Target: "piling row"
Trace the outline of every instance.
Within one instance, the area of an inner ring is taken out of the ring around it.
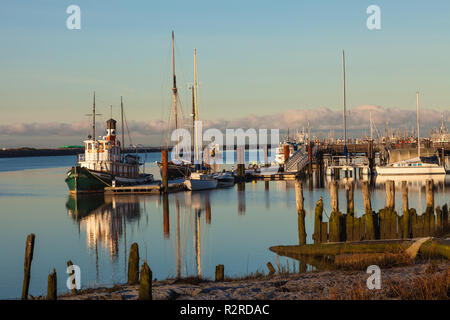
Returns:
[[[364,214],[360,217],[355,217],[354,206],[354,185],[350,182],[346,184],[347,211],[344,215],[339,209],[338,182],[333,180],[330,184],[330,195],[332,211],[330,215],[328,223],[323,221],[323,201],[322,197],[317,201],[314,216],[314,230],[313,237],[314,243],[370,240],[383,239],[400,239],[442,235],[449,231],[448,210],[447,204],[434,208],[434,184],[432,179],[426,181],[426,197],[427,209],[422,215],[418,215],[415,209],[409,208],[408,187],[406,182],[402,182],[403,213],[398,214],[395,209],[395,186],[394,181],[386,181],[386,206],[377,213],[372,210],[368,182],[362,182],[362,193],[364,201]],[[300,181],[296,181],[295,187],[298,218],[298,227],[299,245],[306,244],[306,234],[303,203],[303,189]]]

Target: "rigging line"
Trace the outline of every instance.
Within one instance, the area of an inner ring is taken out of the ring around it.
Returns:
[[[125,110],[123,114],[124,114],[125,125],[127,130],[127,134],[129,139],[130,145],[131,146],[133,145],[131,136],[129,128],[127,122]]]

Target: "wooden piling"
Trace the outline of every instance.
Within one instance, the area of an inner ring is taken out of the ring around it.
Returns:
[[[163,149],[162,152],[162,163],[163,167],[162,174],[162,179],[163,193],[167,193],[168,191],[168,151],[167,149]]]
[[[73,288],[71,290],[72,294],[77,294],[76,283],[74,278],[72,282]],[[70,259],[67,263],[67,267],[73,266],[73,264],[71,260]],[[75,273],[75,272],[73,269],[72,271],[69,275],[69,276],[73,276]]]
[[[395,208],[395,185],[393,180],[389,180],[387,181],[386,182],[386,207],[389,208]]]
[[[401,220],[402,232],[402,238],[408,238],[410,237],[411,229],[411,225],[409,211],[408,189],[407,181],[402,181],[402,190],[403,210],[403,215]]]
[[[224,265],[222,264],[218,265],[217,265],[215,269],[215,280],[216,282],[220,282],[224,281]]]
[[[168,194],[164,194],[162,195],[163,199],[163,231],[164,237],[165,239],[169,238],[170,228],[170,222],[169,207]]]
[[[430,210],[434,210],[434,181],[431,179],[427,179],[426,182],[426,204],[427,210],[432,209]]]
[[[133,243],[131,246],[130,250],[128,266],[128,284],[132,285],[140,283],[139,282],[139,248],[137,243]]]
[[[267,265],[266,263],[268,270],[269,268],[269,274],[267,275],[272,276],[274,274],[275,274],[276,271],[271,262],[267,262]]]
[[[442,207],[442,223],[444,231],[447,231],[449,228],[449,222],[448,215],[449,209],[448,211],[448,206],[449,205],[445,204]]]
[[[322,230],[321,230],[323,226],[322,224],[323,212],[323,199],[324,198],[320,197],[316,204],[315,210],[314,231],[313,237],[314,243],[320,243],[325,241],[327,240],[322,238]]]
[[[31,265],[33,257],[34,248],[35,236],[34,234],[30,234],[27,236],[26,243],[25,253],[24,266],[24,277],[22,291],[22,299],[25,300],[28,298],[29,287],[30,279]]]
[[[139,285],[138,298],[140,300],[152,300],[152,272],[148,265],[146,261],[144,261],[141,267],[140,275],[141,274]]]
[[[306,244],[306,237],[305,216],[304,206],[303,189],[302,182],[298,180],[295,181],[296,203],[298,218],[298,231],[299,243],[300,245],[305,244]]]
[[[365,235],[365,239],[368,240],[374,240],[375,238],[375,223],[374,219],[375,219],[372,209],[370,196],[369,185],[368,181],[363,181],[362,184],[362,196],[363,194],[365,213],[364,213]]]
[[[56,300],[57,298],[57,281],[56,270],[54,269],[52,273],[48,275],[48,283],[47,296],[47,300]]]
[[[331,201],[332,211],[339,211],[338,191],[338,182],[336,181],[332,181],[330,184],[330,193]]]
[[[356,240],[356,236],[355,231],[357,231],[358,233],[358,238],[359,236],[359,229],[358,230],[354,229],[355,225],[354,208],[354,187],[352,183],[351,182],[347,182],[345,187],[346,187],[347,210],[347,213],[345,217],[346,221],[346,241],[351,241]],[[359,224],[358,227],[359,228]]]

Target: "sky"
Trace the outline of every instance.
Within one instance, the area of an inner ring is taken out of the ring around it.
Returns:
[[[92,94],[96,92],[100,124],[110,117],[110,105],[113,105],[113,117],[119,118],[120,96],[123,96],[128,124],[136,142],[148,145],[160,145],[169,114],[171,99],[171,31],[175,30],[177,82],[184,115],[190,114],[190,92],[188,88],[193,78],[193,48],[197,49],[199,81],[199,118],[217,126],[277,126],[281,129],[303,127],[309,119],[313,131],[339,130],[342,111],[342,74],[341,53],[345,49],[347,77],[347,104],[350,114],[361,115],[349,122],[349,127],[359,134],[368,126],[367,110],[375,110],[377,126],[384,130],[384,122],[389,119],[393,127],[411,127],[415,125],[416,91],[420,90],[423,125],[438,127],[441,113],[450,121],[450,103],[448,95],[450,84],[450,2],[446,0],[425,1],[337,0],[255,1],[191,1],[43,0],[39,1],[3,0],[0,5],[0,146],[55,146],[81,143],[89,131],[89,118],[84,115],[91,112]],[[67,7],[74,4],[81,8],[81,30],[70,30],[66,28]],[[369,30],[366,25],[368,6],[374,4],[381,8],[381,30]]]

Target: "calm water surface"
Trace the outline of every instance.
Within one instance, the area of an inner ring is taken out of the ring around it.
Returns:
[[[66,292],[66,262],[70,259],[81,268],[82,287],[103,285],[107,286],[126,282],[126,264],[129,247],[134,241],[139,244],[140,256],[148,261],[155,278],[160,279],[170,277],[200,274],[205,277],[213,278],[215,265],[224,263],[226,276],[241,276],[258,270],[265,271],[265,264],[269,261],[276,264],[277,256],[269,250],[269,246],[298,243],[297,220],[295,205],[295,191],[293,182],[268,182],[246,183],[244,191],[236,185],[232,188],[198,192],[185,192],[170,194],[166,200],[160,196],[102,196],[71,198],[64,182],[66,172],[75,162],[76,156],[0,159],[0,298],[20,298],[23,275],[23,264],[26,234],[35,233],[36,239],[30,286],[30,295],[46,294],[47,275],[55,268],[58,276],[58,291]],[[304,181],[304,192],[306,211],[307,242],[312,242],[313,222],[312,214],[316,201],[322,196],[324,200],[325,218],[331,211],[327,179],[323,183]],[[410,180],[410,206],[422,212],[425,206],[424,180],[419,178]],[[449,202],[450,180],[449,176],[438,178],[435,199],[436,205]],[[377,210],[385,205],[384,184],[375,184],[372,194],[372,207]],[[146,171],[153,173],[159,180],[159,173],[153,161],[161,159],[159,153],[147,154]],[[360,215],[364,207],[358,181],[355,192],[355,209]],[[340,211],[345,211],[345,191],[341,185],[340,194]],[[397,192],[396,201],[397,210],[401,210],[401,192]]]

